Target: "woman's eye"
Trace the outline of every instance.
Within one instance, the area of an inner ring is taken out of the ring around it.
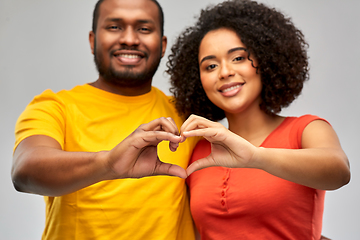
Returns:
[[[237,57],[232,61],[240,61],[246,58],[242,57]]]
[[[214,64],[212,64],[208,66],[207,65],[206,70],[211,70],[215,68],[217,66]]]

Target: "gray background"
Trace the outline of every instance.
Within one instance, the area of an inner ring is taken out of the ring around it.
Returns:
[[[91,27],[92,10],[96,0],[0,0],[0,136],[0,190],[1,194],[0,215],[0,238],[5,240],[40,239],[44,225],[44,204],[41,196],[19,193],[13,189],[10,177],[10,173],[14,140],[13,132],[16,119],[25,107],[34,96],[49,88],[57,91],[96,80],[97,74],[88,42],[88,33]],[[329,120],[340,137],[341,143],[351,162],[352,178],[350,184],[338,190],[327,193],[326,197],[323,230],[323,234],[333,239],[342,240],[360,239],[360,228],[358,219],[360,215],[360,176],[360,168],[358,158],[360,113],[359,100],[360,81],[358,73],[360,66],[360,34],[359,30],[360,16],[360,0],[262,0],[261,1],[282,10],[285,14],[291,16],[294,22],[303,32],[310,45],[309,53],[311,70],[310,81],[306,83],[302,94],[282,115],[316,114]],[[201,8],[210,3],[218,3],[220,0],[160,0],[165,13],[165,32],[169,39],[168,51],[176,37],[184,27],[191,24]],[[164,57],[153,84],[169,94],[168,76],[164,74],[166,59]]]

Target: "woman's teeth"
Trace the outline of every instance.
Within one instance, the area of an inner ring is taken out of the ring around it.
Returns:
[[[222,92],[225,92],[223,93],[231,91],[240,87],[242,85],[235,85],[237,86],[233,86],[229,88],[222,90]]]

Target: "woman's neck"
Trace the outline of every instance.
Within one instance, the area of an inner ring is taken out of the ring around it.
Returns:
[[[238,114],[226,113],[227,121],[228,119],[229,129],[231,131],[242,137],[251,143],[256,146],[260,146],[270,133],[276,129],[282,122],[285,118],[274,114],[274,115],[267,114],[263,111],[259,109],[258,111],[243,112]]]

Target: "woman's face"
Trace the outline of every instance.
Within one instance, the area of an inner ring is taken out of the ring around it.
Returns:
[[[217,106],[222,109],[227,113],[239,113],[252,108],[260,109],[259,105],[261,101],[261,95],[262,85],[260,76],[253,65],[257,66],[256,61],[251,62],[248,58],[248,53],[245,46],[235,32],[228,29],[223,28],[211,31],[206,34],[201,42],[199,49],[199,65],[201,82],[208,98]]]

